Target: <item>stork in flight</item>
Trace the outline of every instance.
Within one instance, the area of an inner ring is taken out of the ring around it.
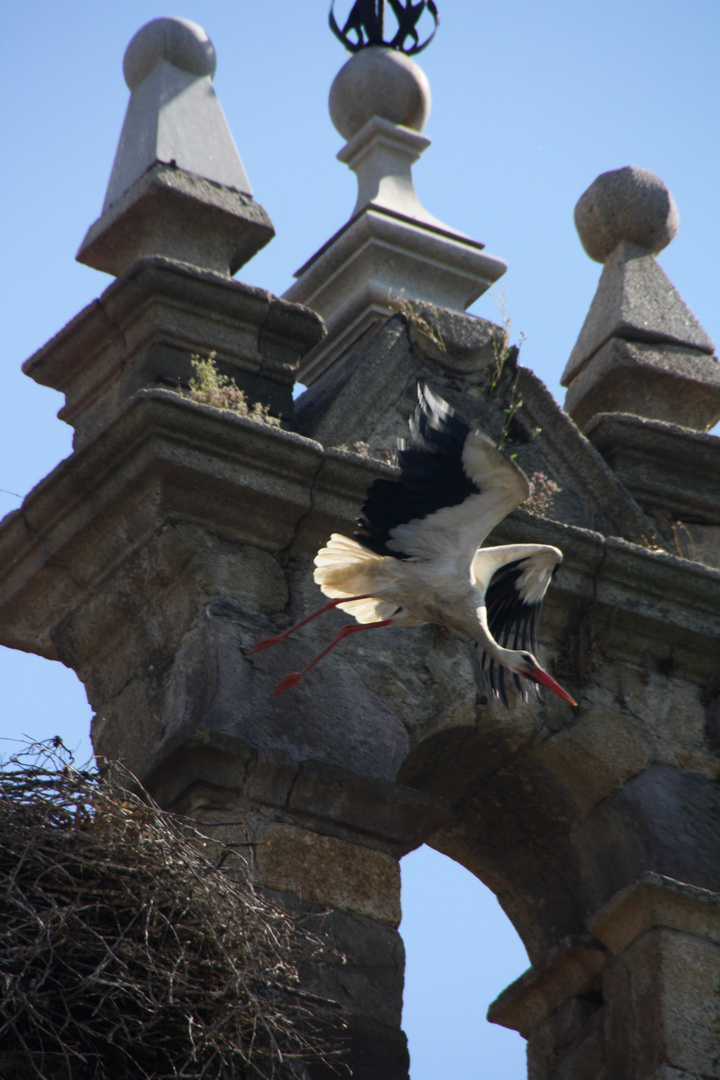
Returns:
[[[321,614],[338,606],[358,621],[342,628],[328,646],[300,672],[285,675],[274,692],[278,694],[297,684],[339,641],[355,631],[392,626],[415,626],[431,623],[458,630],[478,644],[493,692],[507,706],[505,670],[511,671],[517,691],[526,696],[520,677],[544,686],[574,706],[576,702],[536,660],[541,605],[552,576],[562,559],[562,551],[549,545],[521,544],[481,548],[491,530],[529,496],[529,484],[523,472],[500,452],[486,435],[474,429],[424,384],[418,384],[418,405],[409,419],[410,441],[400,440],[395,457],[401,471],[399,480],[378,479],[370,486],[353,539],[335,533],[316,556],[314,578],[329,601],[293,627],[256,643],[253,653],[275,644]]]

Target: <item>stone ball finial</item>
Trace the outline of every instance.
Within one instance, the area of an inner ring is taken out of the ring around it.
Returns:
[[[586,253],[594,260],[603,263],[622,240],[629,241],[656,255],[671,242],[678,230],[679,217],[676,205],[665,183],[654,173],[632,166],[602,173],[579,199],[574,212],[575,225]]]
[[[202,27],[186,19],[178,17],[162,17],[150,21],[137,32],[130,42],[124,55],[123,72],[127,86],[132,91],[146,78],[161,59],[192,75],[213,77],[216,69],[216,54],[213,44]]]
[[[428,80],[421,68],[406,55],[393,49],[381,47],[369,47],[355,53],[341,69],[332,84],[329,97],[329,109],[331,119],[338,132],[348,141],[371,119],[376,116],[393,123],[407,127],[419,132],[424,128],[430,113],[431,96]]]

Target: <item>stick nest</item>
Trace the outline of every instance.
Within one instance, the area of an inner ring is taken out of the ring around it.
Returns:
[[[302,1078],[305,1062],[336,1059],[341,1052],[339,1016],[331,1003],[300,991],[297,965],[322,960],[325,943],[253,889],[249,862],[154,804],[129,773],[116,764],[100,773],[76,768],[59,738],[8,760],[0,776],[0,1073],[18,1080],[109,1080],[133,1078]]]

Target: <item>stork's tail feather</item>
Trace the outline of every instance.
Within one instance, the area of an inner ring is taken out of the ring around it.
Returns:
[[[332,534],[327,546],[319,550],[314,560],[315,564],[314,579],[325,595],[332,598],[357,596],[372,589],[358,586],[368,573],[372,574],[378,563],[382,562],[382,557],[368,550],[354,540],[339,534]]]

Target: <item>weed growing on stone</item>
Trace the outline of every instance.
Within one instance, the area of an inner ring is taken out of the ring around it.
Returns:
[[[356,440],[350,448],[346,443],[338,444],[337,449],[345,451],[351,450],[363,457],[369,457],[371,456],[368,442],[361,440]]]
[[[512,319],[507,312],[507,301],[504,291],[501,290],[496,298],[500,312],[503,331],[501,338],[494,338],[492,344],[494,360],[489,389],[489,395],[491,399],[497,388],[508,360],[515,362],[519,353],[520,348],[525,340],[524,332],[520,333],[517,345],[510,346]]]
[[[523,406],[523,400],[519,391],[518,384],[520,372],[517,369],[510,390],[508,403],[502,414],[502,427],[498,447],[502,450],[509,434],[513,419],[518,411]]]
[[[197,355],[192,356],[191,362],[196,375],[189,381],[189,388],[186,394],[191,400],[218,408],[228,409],[240,415],[254,419],[275,427],[280,427],[281,420],[269,413],[268,407],[256,401],[252,406],[248,405],[246,394],[227,376],[218,371],[215,360],[215,353],[204,359]]]
[[[427,339],[442,353],[446,353],[446,346],[442,336],[436,307],[428,302],[419,302],[403,297],[393,298],[390,309],[403,316],[409,325],[416,331],[419,336]]]

